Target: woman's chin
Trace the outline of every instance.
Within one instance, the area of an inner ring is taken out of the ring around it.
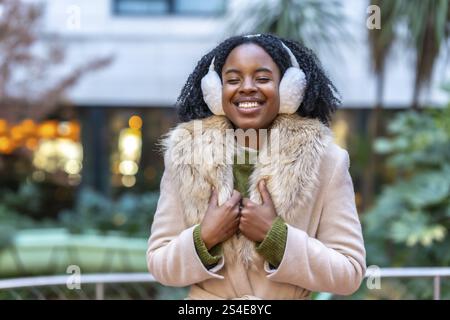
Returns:
[[[245,130],[251,129],[255,129],[255,130],[263,128],[262,127],[262,125],[259,120],[258,122],[256,119],[240,119],[234,122],[234,123],[237,128]]]

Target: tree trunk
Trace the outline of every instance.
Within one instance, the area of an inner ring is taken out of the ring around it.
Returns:
[[[420,88],[419,81],[418,77],[419,77],[417,73],[416,76],[414,87],[412,105],[412,110],[417,111],[419,110],[419,106]]]
[[[379,170],[378,163],[378,157],[374,149],[374,144],[380,133],[380,120],[383,107],[382,106],[382,101],[384,93],[384,68],[377,77],[376,82],[376,102],[374,108],[371,112],[369,120],[368,132],[370,149],[367,166],[364,172],[363,197],[363,209],[366,210],[373,204],[375,189],[376,177]]]

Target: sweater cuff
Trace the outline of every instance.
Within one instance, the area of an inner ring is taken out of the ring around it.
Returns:
[[[219,261],[221,257],[222,253],[222,248],[221,243],[213,247],[208,251],[207,247],[201,237],[201,228],[199,224],[194,229],[193,233],[195,248],[198,255],[200,259],[204,266],[208,269],[214,267]]]
[[[269,264],[275,268],[279,266],[283,258],[287,240],[287,227],[284,221],[281,217],[277,217],[274,221],[271,228],[267,234],[265,238],[261,243],[257,243],[256,250]]]

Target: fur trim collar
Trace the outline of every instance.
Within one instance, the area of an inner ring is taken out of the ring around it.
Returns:
[[[271,125],[269,142],[260,149],[260,158],[256,163],[249,182],[249,195],[251,200],[257,203],[262,203],[257,185],[261,179],[266,179],[267,187],[272,197],[277,212],[286,222],[295,226],[310,203],[314,190],[317,186],[320,161],[326,147],[332,137],[331,131],[317,119],[309,119],[294,115],[279,115]],[[212,185],[218,190],[220,206],[231,196],[233,189],[233,174],[232,170],[235,141],[230,121],[225,116],[212,116],[202,120],[195,120],[180,124],[167,134],[163,141],[167,169],[171,170],[173,179],[182,204],[186,224],[190,226],[200,223],[208,206]],[[226,261],[234,262],[239,257],[246,268],[259,258],[254,249],[254,243],[242,236],[235,236],[225,242],[223,246]]]

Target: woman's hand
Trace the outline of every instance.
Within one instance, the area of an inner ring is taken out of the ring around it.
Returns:
[[[220,206],[218,206],[218,195],[215,189],[212,192],[208,208],[201,223],[201,237],[207,248],[209,250],[216,245],[232,237],[239,229],[239,208],[241,197],[240,193],[238,191],[234,190],[230,199]]]
[[[267,189],[264,180],[261,180],[258,185],[261,196],[262,202],[261,206],[246,198],[243,199],[243,207],[241,210],[239,229],[244,236],[253,241],[258,242],[262,242],[266,236],[277,216],[270,194]]]

